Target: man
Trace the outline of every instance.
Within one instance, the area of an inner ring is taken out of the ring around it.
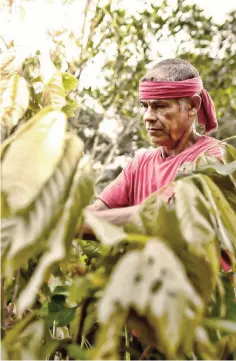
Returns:
[[[167,59],[156,64],[145,76],[141,82],[139,92],[140,101],[144,109],[143,119],[148,133],[153,144],[159,148],[144,152],[141,156],[135,157],[122,172],[97,198],[94,204],[90,208],[99,216],[117,225],[126,224],[140,203],[152,193],[160,189],[174,180],[179,168],[183,163],[196,161],[200,154],[204,152],[213,145],[207,154],[221,158],[220,150],[215,139],[195,132],[195,120],[204,125],[206,134],[217,128],[217,121],[213,102],[210,96],[203,87],[198,71],[187,61],[179,59]],[[167,202],[171,194],[170,188],[165,195]],[[89,234],[89,230],[85,225],[84,231]]]

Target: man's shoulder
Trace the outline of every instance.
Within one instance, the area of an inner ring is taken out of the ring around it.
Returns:
[[[132,162],[132,166],[135,168],[139,167],[139,166],[149,162],[150,161],[158,155],[160,151],[160,148],[149,148],[151,149],[140,150],[137,152],[131,162]]]
[[[221,148],[222,144],[222,142],[215,138],[209,136],[205,136],[204,139],[204,153],[209,156],[214,156],[218,158],[221,158],[222,156]]]

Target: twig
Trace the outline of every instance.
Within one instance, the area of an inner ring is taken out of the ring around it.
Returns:
[[[20,269],[18,269],[16,273],[15,282],[12,298],[11,303],[8,310],[8,313],[5,326],[7,330],[8,327],[9,328],[10,321],[13,313],[14,307],[14,306],[16,299],[19,288],[19,287]]]
[[[139,359],[140,360],[144,359],[147,355],[148,352],[150,348],[150,346],[147,346],[144,351],[141,355]]]
[[[93,160],[95,156],[96,150],[99,140],[99,134],[96,134],[95,139],[93,145],[93,147],[91,153],[91,160]]]
[[[2,330],[1,335],[2,339],[3,338],[5,333],[5,319],[7,307],[6,306],[5,289],[5,280],[3,277],[1,280],[1,332]]]

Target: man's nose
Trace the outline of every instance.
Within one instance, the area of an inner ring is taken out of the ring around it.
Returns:
[[[157,121],[157,117],[154,111],[150,109],[147,109],[147,110],[144,115],[143,119],[145,123],[152,123]]]

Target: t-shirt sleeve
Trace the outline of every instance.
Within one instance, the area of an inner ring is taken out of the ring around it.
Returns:
[[[218,142],[216,143],[205,152],[206,155],[211,157],[215,157],[219,159],[220,160],[222,160],[222,154],[220,146]]]
[[[130,199],[130,194],[132,191],[132,183],[134,168],[133,170],[134,164],[134,160],[132,160],[122,171],[117,178],[106,187],[97,197],[97,198],[101,200],[110,208],[118,208],[130,206],[132,205]]]

